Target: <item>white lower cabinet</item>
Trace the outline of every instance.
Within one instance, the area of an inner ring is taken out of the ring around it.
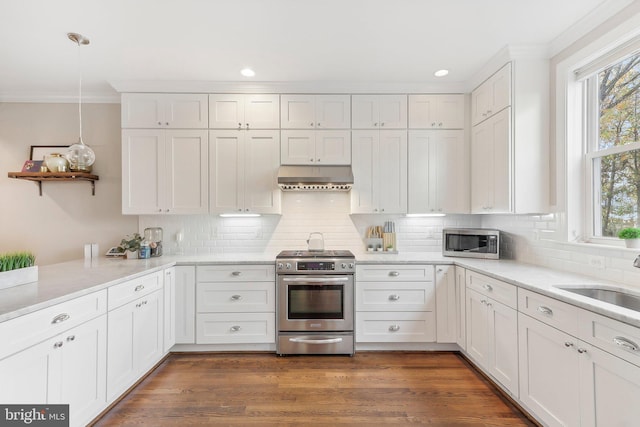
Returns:
[[[163,290],[159,289],[147,294],[108,312],[107,398],[110,402],[115,399],[157,363],[163,355]]]
[[[457,265],[455,268],[455,284],[456,316],[456,342],[462,350],[466,350],[466,269]]]
[[[175,318],[176,344],[195,344],[195,318],[196,314],[195,307],[196,271],[196,266],[175,266],[175,305],[176,313]]]
[[[197,267],[196,306],[196,344],[275,344],[275,264],[267,265],[218,265]]]
[[[106,316],[102,315],[87,322],[0,361],[0,377],[3,385],[0,391],[0,401],[4,404],[23,404],[27,403],[42,404],[70,404],[70,425],[75,426],[85,425],[106,406],[105,388],[106,374]]]
[[[457,339],[458,317],[458,303],[456,291],[456,280],[455,267],[451,265],[449,266],[441,265],[435,267],[435,284],[436,306],[436,327],[437,337],[436,341],[439,343],[454,343]]]
[[[466,351],[476,363],[514,396],[518,396],[518,340],[516,287],[512,285],[494,280],[483,275],[468,271],[466,277],[467,282],[466,297]]]
[[[176,341],[176,271],[175,266],[164,270],[163,299],[163,319],[164,323],[163,330],[164,334],[163,341],[163,352],[166,353],[175,345]]]
[[[356,343],[427,343],[436,341],[436,293],[434,281],[434,267],[430,265],[408,265],[377,264],[373,265],[357,265],[356,270]]]

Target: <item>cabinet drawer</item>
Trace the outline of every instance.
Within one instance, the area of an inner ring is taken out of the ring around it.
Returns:
[[[356,265],[356,277],[358,281],[410,281],[434,281],[434,267],[431,265],[383,265]]]
[[[0,323],[0,342],[7,344],[0,347],[0,359],[56,335],[105,313],[107,305],[107,298],[106,289],[79,297],[69,301],[59,304],[4,322]]]
[[[112,310],[144,295],[146,295],[161,288],[163,284],[163,271],[159,271],[154,273],[130,280],[108,288],[108,310]]]
[[[579,338],[582,340],[602,349],[640,367],[640,329],[618,321],[583,309],[578,309]]]
[[[275,313],[244,313],[242,314],[198,314],[196,320],[196,344],[230,344],[253,343],[275,343]]]
[[[356,315],[356,342],[435,342],[436,336],[435,312],[358,312]]]
[[[199,283],[197,286],[197,312],[201,313],[212,312],[275,312],[275,284],[270,282],[257,282],[248,284],[242,283]]]
[[[435,299],[434,282],[428,281],[417,281],[415,282],[399,282],[391,284],[384,282],[357,282],[356,287],[356,305],[358,311],[434,311],[435,307]]]
[[[197,282],[210,282],[214,281],[223,282],[256,281],[271,281],[275,283],[275,264],[267,264],[263,265],[227,265],[197,266]]]
[[[528,315],[544,323],[554,327],[574,336],[578,335],[578,308],[569,304],[523,289],[518,289],[518,311]]]
[[[517,290],[516,286],[506,283],[472,271],[468,271],[466,277],[466,287],[475,290],[485,296],[489,297],[510,307],[516,309],[517,307]]]

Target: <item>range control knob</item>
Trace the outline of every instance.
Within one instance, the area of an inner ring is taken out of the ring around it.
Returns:
[[[346,269],[347,268],[347,264],[346,263],[342,263],[341,266],[342,269]]]
[[[290,263],[286,263],[286,269],[289,270],[292,268],[292,264]]]
[[[279,270],[283,269],[284,266],[283,263],[278,263],[277,265],[277,269],[279,269]]]
[[[356,266],[355,265],[354,263],[349,263],[349,268],[352,269]]]

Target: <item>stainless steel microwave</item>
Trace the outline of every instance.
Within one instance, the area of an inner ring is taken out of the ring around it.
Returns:
[[[467,257],[489,259],[499,259],[500,249],[500,231],[491,229],[443,229],[443,256]]]

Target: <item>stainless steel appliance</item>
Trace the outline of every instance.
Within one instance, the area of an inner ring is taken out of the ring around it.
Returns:
[[[349,251],[283,251],[276,258],[277,285],[276,283],[277,347],[278,355],[295,354],[344,354],[353,355],[355,351],[354,330],[354,288],[355,256]]]
[[[491,229],[443,229],[443,256],[468,257],[490,259],[499,259],[500,249],[500,231]]]

